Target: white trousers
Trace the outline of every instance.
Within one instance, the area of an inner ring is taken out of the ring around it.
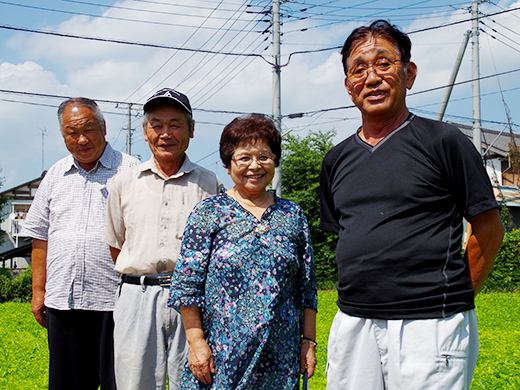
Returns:
[[[177,390],[187,351],[187,342],[180,314],[167,306],[169,288],[158,286],[145,286],[123,283],[114,309],[114,346],[116,383],[119,390],[165,390],[167,372],[169,381],[168,385],[170,390]]]
[[[353,317],[340,311],[336,314],[330,332],[328,344],[327,379],[327,390],[456,390],[469,389],[478,355],[478,330],[475,310],[456,314],[445,319],[411,320],[378,320]]]

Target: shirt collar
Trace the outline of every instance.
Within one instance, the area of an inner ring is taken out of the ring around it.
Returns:
[[[185,156],[183,163],[180,168],[178,172],[171,176],[166,179],[163,174],[159,172],[154,160],[153,156],[147,161],[141,164],[138,169],[139,174],[149,171],[166,180],[180,177],[185,174],[189,173],[196,168],[196,164],[192,163],[187,154]]]
[[[106,142],[106,145],[102,155],[97,161],[95,165],[90,172],[94,172],[98,169],[100,165],[107,169],[113,169],[114,159],[114,151],[108,142]],[[84,170],[80,165],[78,161],[75,159],[73,155],[69,155],[67,165],[69,168],[67,172],[74,170]]]

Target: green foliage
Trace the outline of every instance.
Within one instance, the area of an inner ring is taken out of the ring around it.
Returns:
[[[476,369],[470,390],[493,389],[520,389],[520,294],[494,293],[492,294],[479,294],[476,299],[477,312],[479,324],[480,351]]]
[[[501,204],[500,205],[500,214],[501,220],[505,228],[508,232],[512,230],[514,226],[512,216],[507,206],[503,203]]]
[[[470,390],[493,389],[520,389],[520,351],[518,347],[520,338],[520,293],[505,294],[494,294],[479,294],[476,299],[477,312],[479,323],[480,347],[479,357]],[[48,350],[46,338],[46,330],[37,324],[31,313],[29,303],[0,303],[0,388],[15,390],[38,389],[47,389],[48,373]],[[337,311],[336,301],[337,292],[320,291],[317,295],[319,299],[317,321],[317,363],[316,372],[309,382],[311,390],[325,390],[326,384],[325,370],[327,355],[327,340],[333,318]]]
[[[0,276],[4,276],[9,279],[11,279],[11,272],[9,268],[6,268],[2,267],[1,269],[0,267]]]
[[[49,358],[46,329],[37,324],[31,312],[31,307],[29,303],[20,303],[9,302],[0,304],[0,389],[21,390],[29,389],[39,390],[48,388],[48,370]]]
[[[505,233],[504,238],[496,259],[492,270],[483,288],[482,292],[496,291],[507,292],[520,291],[520,230],[516,229],[509,232]]]
[[[3,275],[0,275],[0,303],[11,301],[22,302],[30,302],[32,298],[32,271],[30,267],[28,267],[24,274],[12,280],[11,280]]]
[[[0,303],[8,302],[12,299],[11,292],[11,284],[10,279],[3,275],[0,275]]]
[[[282,187],[283,197],[297,202],[303,209],[308,219],[315,257],[316,269],[319,289],[333,289],[337,281],[337,272],[335,258],[337,236],[323,231],[319,227],[319,181],[322,160],[327,152],[333,146],[332,139],[335,135],[335,131],[320,132],[310,132],[305,138],[289,135],[284,138],[282,161]]]
[[[519,347],[520,333],[520,294],[493,293],[495,294],[479,294],[476,299],[477,313],[479,324],[480,350],[478,361],[470,390],[494,389],[520,389],[520,351]],[[325,370],[327,357],[327,340],[333,318],[337,311],[336,301],[337,293],[333,292],[320,291],[318,295],[317,334],[318,347],[316,351],[318,360],[315,374],[309,381],[310,388],[314,390],[325,390],[326,386]]]

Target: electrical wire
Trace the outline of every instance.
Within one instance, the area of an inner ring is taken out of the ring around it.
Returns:
[[[152,74],[149,78],[145,81],[126,99],[124,100],[129,100],[133,95],[145,85],[162,69],[174,58],[177,53],[179,53],[180,52],[176,51],[154,72]],[[206,23],[209,19],[209,17],[207,17],[202,23],[184,42],[181,46],[185,46],[194,35],[199,31],[200,27]],[[216,10],[219,7],[217,6],[210,14],[209,16],[213,15],[213,14]],[[146,95],[150,94],[148,92]],[[139,99],[140,100],[143,98]]]
[[[3,4],[12,6],[25,8],[32,9],[39,11],[45,11],[64,14],[78,16],[84,16],[93,18],[97,18],[120,21],[158,25],[170,26],[188,28],[193,28],[189,25],[164,22],[125,18],[105,15],[101,15],[93,14],[82,12],[77,12],[47,8],[39,6],[35,6],[13,3],[5,1],[0,1],[0,4]],[[186,15],[188,14],[182,16],[199,17],[205,17],[200,15]],[[207,29],[214,30],[214,28],[210,27],[206,27]],[[149,11],[155,13],[157,11]]]

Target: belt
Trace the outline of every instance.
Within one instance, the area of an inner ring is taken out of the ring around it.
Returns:
[[[172,274],[163,274],[141,275],[133,275],[123,274],[122,277],[122,282],[125,283],[134,284],[141,285],[139,284],[150,285],[158,285],[164,287],[169,287],[172,279]],[[143,279],[143,281],[140,280]]]

